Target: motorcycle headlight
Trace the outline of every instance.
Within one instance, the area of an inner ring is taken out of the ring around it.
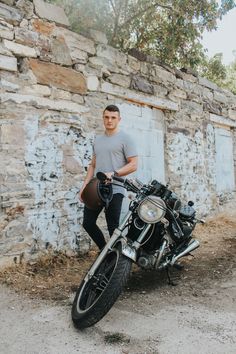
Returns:
[[[141,220],[147,223],[156,223],[160,221],[164,216],[165,215],[166,207],[165,203],[161,198],[154,196],[148,196],[141,202],[138,208],[138,214]]]

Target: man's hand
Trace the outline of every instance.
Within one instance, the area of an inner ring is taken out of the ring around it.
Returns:
[[[81,188],[81,190],[79,192],[79,198],[80,202],[84,203],[84,202],[81,195],[82,195],[82,193],[85,187]]]
[[[106,175],[108,179],[112,181],[114,173],[115,172],[109,172],[104,174]]]

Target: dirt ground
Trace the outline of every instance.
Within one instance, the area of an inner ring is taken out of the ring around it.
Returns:
[[[236,256],[236,214],[232,212],[225,215],[221,215],[216,218],[208,219],[206,225],[198,225],[195,232],[195,236],[201,243],[200,248],[194,252],[195,257],[187,257],[181,262],[185,266],[183,271],[173,270],[170,274],[177,286],[168,285],[165,272],[146,271],[134,267],[126,289],[110,312],[95,326],[83,332],[79,347],[70,347],[66,344],[55,344],[44,349],[19,351],[23,353],[127,353],[143,354],[190,353],[236,353]],[[46,317],[50,314],[46,322],[53,324],[58,313],[60,318],[57,324],[63,334],[75,341],[78,332],[73,327],[70,321],[70,308],[74,293],[83,275],[96,257],[96,250],[91,250],[87,256],[69,257],[65,254],[48,254],[35,261],[9,267],[0,272],[1,298],[7,293],[6,305],[11,298],[13,303],[24,304],[22,308],[28,308],[33,311],[34,306],[41,308]],[[4,338],[5,342],[0,340],[0,352],[4,354],[18,352],[7,341],[0,329],[0,338]],[[64,329],[62,322],[62,313],[66,314]],[[1,343],[8,350],[3,352]]]

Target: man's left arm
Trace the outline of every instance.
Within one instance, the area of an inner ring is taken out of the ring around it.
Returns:
[[[120,168],[115,171],[114,171],[107,173],[106,174],[108,178],[112,178],[115,172],[119,177],[125,176],[131,173],[136,171],[137,170],[138,162],[138,156],[133,156],[131,157],[126,158],[127,162],[127,164]]]
[[[121,168],[113,172],[116,172],[118,176],[123,177],[121,176],[125,176],[131,173],[136,171],[137,170],[138,162],[138,156],[131,156],[133,157],[128,157],[127,160],[128,163]]]

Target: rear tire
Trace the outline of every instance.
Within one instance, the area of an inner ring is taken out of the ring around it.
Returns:
[[[76,327],[80,329],[88,327],[93,325],[99,321],[111,308],[122,291],[127,282],[131,269],[132,261],[121,253],[121,248],[119,247],[108,252],[103,260],[96,270],[92,278],[86,281],[84,279],[77,291],[72,307],[72,319]]]

